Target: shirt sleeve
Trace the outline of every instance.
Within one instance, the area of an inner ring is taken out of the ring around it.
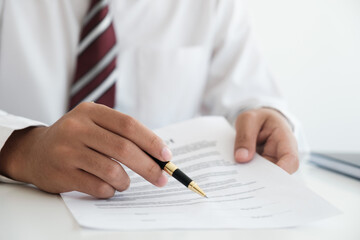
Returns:
[[[219,1],[216,16],[217,19],[214,33],[213,50],[210,66],[207,85],[204,94],[204,98],[202,108],[203,114],[225,115],[229,121],[233,123],[241,112],[251,109],[266,107],[276,109],[285,116],[288,120],[298,141],[299,151],[308,151],[308,146],[299,122],[288,112],[286,103],[281,94],[276,82],[269,72],[260,54],[252,37],[252,33],[242,1]]]
[[[22,129],[33,126],[45,126],[45,124],[37,121],[18,116],[12,115],[0,110],[0,152],[7,140],[13,132],[13,131]],[[17,183],[19,182],[17,182],[0,175],[0,182]]]

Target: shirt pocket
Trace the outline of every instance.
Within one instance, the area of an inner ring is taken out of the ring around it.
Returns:
[[[209,56],[206,46],[191,46],[190,47],[170,48],[153,47],[139,48],[137,56],[138,64],[138,73],[137,73],[139,101],[138,104],[141,118],[144,122],[148,122],[152,126],[156,125],[161,126],[173,122],[183,120],[195,116],[198,112],[202,97],[207,75]],[[151,122],[151,114],[156,114],[157,123]]]

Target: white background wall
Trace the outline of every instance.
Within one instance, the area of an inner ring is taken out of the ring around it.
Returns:
[[[246,0],[249,15],[258,44],[273,74],[278,81],[291,110],[302,123],[311,148],[318,151],[352,151],[360,152],[360,0]]]

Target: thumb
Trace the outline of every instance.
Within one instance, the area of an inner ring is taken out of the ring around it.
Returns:
[[[236,124],[236,136],[235,141],[234,152],[235,160],[240,163],[249,162],[254,156],[256,149],[257,136],[258,136],[262,124],[259,120],[259,116],[255,112],[249,111],[250,112],[245,112],[239,115]]]

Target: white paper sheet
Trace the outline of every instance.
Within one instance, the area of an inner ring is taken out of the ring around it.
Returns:
[[[249,164],[236,164],[233,155],[235,132],[225,119],[221,117],[203,117],[166,127],[155,132],[169,144],[174,156],[173,161],[179,168],[193,179],[207,194],[208,198],[203,198],[186,188],[174,179],[169,177],[169,182],[164,188],[157,188],[144,180],[136,174],[128,170],[131,180],[131,186],[126,192],[117,192],[113,198],[106,200],[99,200],[82,193],[74,192],[61,194],[66,204],[80,225],[89,228],[120,230],[179,229],[221,229],[244,228],[275,228],[301,225],[338,214],[338,210],[294,179],[279,167],[257,155]]]

